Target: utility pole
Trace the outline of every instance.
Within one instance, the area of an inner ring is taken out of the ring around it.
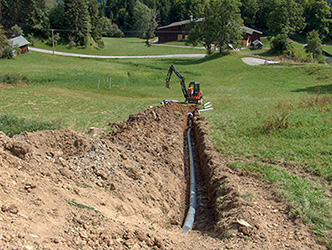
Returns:
[[[55,54],[55,50],[54,41],[54,29],[51,29],[52,33],[52,44],[53,56]]]

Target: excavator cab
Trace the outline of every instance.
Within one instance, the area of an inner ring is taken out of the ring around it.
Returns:
[[[190,90],[192,87],[193,91],[191,95],[191,92],[189,95],[193,97],[199,95],[200,91],[200,82],[190,82],[189,87]]]

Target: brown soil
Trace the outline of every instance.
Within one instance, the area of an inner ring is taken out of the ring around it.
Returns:
[[[183,234],[181,228],[187,207],[188,179],[188,171],[187,146],[185,132],[187,125],[187,112],[194,112],[195,107],[170,103],[161,107],[156,107],[131,116],[124,123],[112,124],[113,132],[102,138],[95,138],[69,130],[23,133],[10,139],[0,131],[0,249],[325,249],[314,242],[314,237],[306,225],[290,216],[287,203],[274,193],[274,188],[267,184],[260,182],[257,177],[230,170],[214,148],[208,137],[207,123],[196,114],[193,137],[195,141],[198,185],[197,191],[198,199],[197,218],[193,230]]]

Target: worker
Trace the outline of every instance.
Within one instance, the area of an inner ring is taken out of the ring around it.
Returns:
[[[194,89],[191,85],[188,89],[189,94],[192,95],[193,95],[194,91]]]

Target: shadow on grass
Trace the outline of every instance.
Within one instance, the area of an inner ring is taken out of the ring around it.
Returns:
[[[205,57],[197,59],[189,58],[183,58],[165,59],[162,61],[167,62],[171,63],[169,64],[182,65],[195,65],[215,60],[224,56],[229,55],[229,53],[225,53],[221,54],[217,53],[213,53],[215,54],[205,56]]]
[[[332,93],[332,85],[318,85],[320,86],[315,86],[299,89],[292,91],[293,92],[306,92],[316,94],[323,94],[328,93],[328,94]]]

